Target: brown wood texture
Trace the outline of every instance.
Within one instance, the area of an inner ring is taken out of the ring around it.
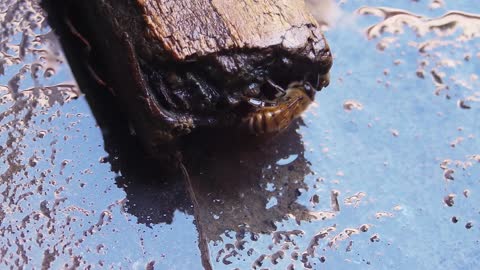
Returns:
[[[306,9],[304,0],[136,0],[143,11],[150,37],[159,41],[176,59],[184,59],[194,55],[200,56],[230,49],[240,49],[263,48],[274,46],[281,46],[288,50],[304,47],[309,41],[323,38],[315,20]]]

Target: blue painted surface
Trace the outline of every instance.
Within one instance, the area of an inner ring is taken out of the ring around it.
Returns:
[[[50,78],[42,78],[46,66],[39,55],[30,50],[22,61],[4,63],[5,72],[0,78],[0,125],[1,213],[0,217],[1,247],[0,268],[23,266],[29,268],[51,260],[50,268],[56,269],[77,264],[81,267],[142,269],[155,260],[155,269],[200,269],[199,231],[201,227],[208,243],[210,260],[214,269],[286,269],[290,267],[320,269],[477,269],[480,263],[477,254],[480,249],[479,187],[480,173],[479,110],[480,43],[478,37],[459,42],[460,29],[447,37],[432,33],[420,36],[405,26],[401,34],[386,34],[369,40],[365,31],[369,26],[382,22],[382,17],[357,15],[358,8],[384,6],[404,10],[430,18],[436,18],[452,10],[480,13],[480,6],[469,1],[446,1],[440,8],[430,9],[430,2],[365,0],[339,4],[340,18],[325,32],[335,57],[330,86],[317,95],[317,101],[303,117],[303,124],[259,150],[241,149],[238,154],[219,154],[218,160],[204,160],[192,169],[193,188],[200,206],[195,223],[190,199],[181,181],[166,179],[151,168],[123,168],[118,159],[134,163],[138,156],[126,157],[110,145],[108,129],[100,129],[85,96],[66,102],[65,96],[79,96],[75,90],[64,90],[64,97],[57,97],[51,86],[68,84],[74,80],[65,62],[54,65],[56,73]],[[15,101],[10,98],[8,82],[21,68],[38,62],[44,65],[37,82],[27,73],[21,81],[19,91],[37,87],[31,96],[21,96]],[[2,34],[9,54],[16,56],[24,24],[10,35]],[[445,45],[419,53],[418,43],[442,40]],[[431,75],[432,69],[443,77],[443,84],[450,89],[435,94],[437,87]],[[381,52],[377,46],[386,36],[397,39]],[[56,51],[51,46],[41,43],[30,47]],[[33,31],[32,36],[49,33],[50,27]],[[444,199],[450,194],[455,195],[453,204],[450,208]],[[339,211],[335,211],[333,194],[337,194]],[[40,11],[26,0],[25,8]],[[459,101],[464,101],[471,109],[460,108]],[[424,79],[416,76],[419,69],[424,69]],[[348,102],[362,107],[348,109]],[[453,180],[447,179],[449,170],[453,170]],[[315,240],[324,231],[324,236]]]

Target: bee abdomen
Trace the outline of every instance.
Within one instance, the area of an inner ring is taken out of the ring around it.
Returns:
[[[255,113],[251,115],[245,119],[244,123],[246,123],[248,127],[250,133],[259,135],[260,134],[271,133],[279,131],[280,127],[274,111],[266,110],[268,111],[260,111]]]
[[[277,133],[286,129],[295,118],[299,117],[312,101],[312,99],[306,94],[304,89],[294,88],[288,90],[284,97],[278,99],[277,105],[268,107],[259,108],[242,119],[242,125],[251,133],[256,135]]]

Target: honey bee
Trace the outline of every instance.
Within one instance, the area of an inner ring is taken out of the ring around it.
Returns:
[[[293,120],[301,115],[314,100],[315,91],[311,85],[297,82],[290,84],[287,90],[283,90],[284,94],[276,99],[271,105],[262,104],[263,106],[255,111],[250,113],[242,119],[242,123],[247,127],[250,133],[257,135],[277,133],[286,129]]]

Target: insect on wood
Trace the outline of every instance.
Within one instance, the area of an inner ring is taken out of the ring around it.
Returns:
[[[328,73],[333,61],[329,47],[317,23],[308,11],[303,0],[263,0],[257,1],[235,0],[98,0],[90,1],[68,0],[45,0],[53,14],[63,26],[64,30],[86,47],[88,69],[96,80],[111,89],[117,102],[124,111],[140,139],[148,149],[156,149],[173,142],[200,127],[213,128],[219,127],[244,128],[255,134],[268,134],[283,131],[312,101],[316,91],[328,85]],[[253,100],[259,101],[257,106],[251,106]],[[301,83],[292,86],[295,81]]]

